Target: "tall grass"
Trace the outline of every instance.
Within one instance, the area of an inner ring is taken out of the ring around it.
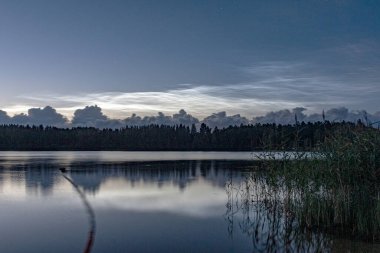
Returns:
[[[279,187],[271,182],[272,178],[267,176],[265,171],[260,170],[258,171],[251,171],[246,173],[244,180],[229,181],[226,185],[226,190],[228,198],[226,214],[226,219],[229,225],[228,230],[232,235],[235,227],[239,227],[241,232],[249,236],[252,240],[253,252],[329,252],[331,245],[329,237],[318,231],[306,229],[300,226],[299,222],[295,213],[291,211],[290,203],[296,199],[283,187]]]
[[[375,242],[380,242],[380,130],[359,124],[355,125],[344,125],[326,134],[324,142],[319,144],[313,151],[314,157],[307,153],[297,151],[291,154],[287,152],[278,160],[278,153],[266,153],[264,158],[254,169],[247,172],[244,181],[228,182],[226,188],[228,199],[226,216],[229,224],[233,226],[235,217],[240,217],[239,226],[244,233],[250,235],[255,249],[270,252],[276,252],[282,249],[298,252],[325,252],[332,248],[330,237],[340,237]]]
[[[284,199],[288,201],[287,206],[297,218],[301,226],[312,229],[318,227],[333,233],[338,233],[351,237],[374,241],[380,241],[380,131],[360,124],[354,127],[343,126],[326,136],[324,143],[320,144],[316,150],[318,159],[311,159],[301,155],[293,159],[286,159],[278,163],[271,162],[265,165],[269,170],[268,184],[273,187],[282,188],[285,193]]]

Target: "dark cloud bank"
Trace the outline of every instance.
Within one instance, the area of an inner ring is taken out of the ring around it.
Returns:
[[[350,111],[346,108],[333,108],[319,114],[306,114],[306,108],[298,107],[291,110],[286,109],[277,111],[270,112],[263,116],[256,117],[249,119],[238,114],[230,116],[225,112],[214,113],[202,120],[197,119],[182,109],[178,113],[168,116],[160,112],[155,116],[148,116],[142,117],[135,114],[125,119],[112,119],[104,115],[100,107],[96,106],[86,106],[85,108],[76,110],[72,120],[70,121],[65,117],[49,105],[44,108],[33,108],[29,109],[27,114],[18,114],[11,117],[4,111],[0,110],[0,124],[39,125],[62,127],[73,127],[84,126],[102,128],[119,128],[127,126],[140,126],[153,124],[174,125],[188,125],[205,123],[212,128],[217,127],[221,128],[233,125],[242,125],[261,123],[294,124],[296,119],[300,122],[304,121],[309,122],[323,121],[323,113],[326,120],[335,122],[340,121],[348,121],[355,122],[360,119],[365,122],[370,122],[374,123],[380,121],[380,111],[371,115],[365,111]]]

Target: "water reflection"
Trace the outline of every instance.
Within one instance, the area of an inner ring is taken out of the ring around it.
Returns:
[[[175,151],[168,151],[164,152],[158,151],[153,151],[149,152],[139,151],[83,151],[79,152],[75,151],[30,151],[26,152],[10,151],[2,151],[0,154],[0,163],[10,165],[16,165],[27,164],[31,162],[35,163],[54,164],[58,163],[62,165],[85,162],[102,163],[129,162],[138,162],[173,161],[190,161],[195,160],[199,161],[206,160],[236,160],[240,161],[256,159],[264,153],[260,152],[211,152]]]
[[[95,213],[96,215],[96,240],[93,245],[92,252],[327,252],[339,248],[341,253],[347,251],[341,244],[321,231],[313,230],[300,230],[292,213],[287,212],[286,207],[262,197],[269,193],[264,181],[247,184],[247,174],[251,178],[252,161],[200,161],[118,162],[108,163],[86,162],[65,162],[66,173],[64,178],[59,170],[63,164],[22,159],[19,164],[14,158],[11,163],[7,161],[0,162],[0,220],[3,224],[0,228],[0,252],[82,252],[84,242],[92,242],[95,231]],[[90,233],[88,229],[88,218],[90,222]],[[18,239],[23,238],[22,244]]]
[[[214,186],[224,187],[226,175],[229,174],[230,162],[203,161],[191,161],[185,162],[179,162],[131,163],[99,164],[91,163],[71,164],[67,165],[68,172],[72,179],[87,192],[95,194],[99,191],[100,186],[110,179],[124,179],[133,186],[138,183],[145,183],[154,182],[159,188],[169,183],[172,184],[182,190],[185,190],[186,186],[198,178],[202,178]],[[5,175],[10,176],[5,180],[9,180],[15,184],[24,183],[28,194],[35,193],[51,194],[55,184],[59,184],[62,180],[57,172],[61,165],[59,164],[41,164],[31,160],[30,163],[24,161],[23,165],[6,166],[0,165],[0,185],[3,180]],[[238,163],[243,166],[249,165],[250,163]],[[237,176],[241,173],[237,171],[233,174]]]
[[[23,160],[21,164],[6,165],[0,164],[1,191],[0,198],[0,219],[5,226],[0,227],[0,234],[4,235],[0,240],[0,252],[46,252],[52,249],[56,252],[80,252],[87,235],[86,216],[75,189],[85,194],[97,217],[97,238],[92,252],[131,252],[204,252],[213,249],[222,252],[240,252],[249,249],[243,238],[238,238],[239,246],[233,246],[234,242],[228,240],[223,215],[226,196],[224,191],[225,177],[231,173],[231,162],[196,161],[141,163],[134,162],[109,164],[83,163],[73,163],[66,166],[66,173],[71,182],[62,177],[59,164],[30,162]],[[18,244],[14,231],[24,238],[23,244]],[[235,167],[234,175],[239,176],[239,168],[250,164],[240,164]],[[66,238],[59,242],[55,238]],[[6,240],[12,247],[7,248]],[[149,248],[144,240],[149,240]],[[24,215],[26,208],[29,215]],[[77,187],[71,188],[73,182]],[[224,243],[217,243],[220,239]],[[6,229],[12,227],[12,231]]]
[[[319,207],[315,208],[311,203],[317,201],[320,206],[326,205],[326,197],[332,193],[321,190],[322,188],[317,188],[315,195],[317,198],[311,199],[310,196],[305,194],[305,188],[300,187],[295,181],[285,181],[277,177],[269,176],[267,171],[257,170],[245,171],[245,178],[237,180],[232,176],[227,180],[226,191],[228,198],[226,206],[227,207],[225,218],[228,223],[228,230],[231,237],[235,235],[234,227],[239,227],[243,233],[251,238],[254,252],[379,252],[380,245],[350,240],[348,240],[350,234],[336,233],[341,231],[342,227],[336,227],[332,230],[315,221],[307,218],[310,213],[316,213],[322,216],[325,215],[324,210]],[[361,208],[371,208],[371,206],[364,206]]]
[[[315,230],[307,230],[300,227],[294,214],[287,205],[286,195],[280,193],[281,189],[269,188],[264,177],[260,177],[254,172],[247,172],[245,180],[240,180],[236,182],[232,176],[227,182],[226,189],[228,200],[226,206],[226,219],[228,223],[228,230],[231,236],[233,236],[234,230],[234,226],[238,226],[243,232],[251,238],[254,252],[330,252],[331,246],[331,238],[326,234],[321,231]]]

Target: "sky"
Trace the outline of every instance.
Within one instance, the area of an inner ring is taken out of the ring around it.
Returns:
[[[183,109],[195,117],[204,118],[219,112],[225,112],[230,115],[238,114],[249,119],[270,113],[297,108],[306,108],[305,113],[309,115],[327,110],[347,108],[354,113],[362,109],[373,115],[380,110],[380,1],[322,0],[299,1],[293,0],[263,1],[213,0],[113,1],[89,0],[0,0],[0,109],[11,115],[27,113],[30,108],[44,108],[50,106],[70,120],[78,109],[97,105],[108,118],[125,119],[135,113],[142,117],[156,115],[160,112],[171,115]]]

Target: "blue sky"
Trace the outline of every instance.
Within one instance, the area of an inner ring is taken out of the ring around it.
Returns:
[[[97,104],[111,117],[124,118],[132,114],[151,115],[161,111],[167,113],[178,112],[182,107],[195,116],[204,117],[214,112],[225,111],[251,117],[272,111],[297,107],[306,107],[310,113],[345,106],[352,110],[365,109],[372,113],[380,110],[380,1],[321,0],[299,1],[236,1],[232,0],[204,1],[121,1],[21,0],[17,1],[0,0],[0,108],[11,114],[25,112],[31,107],[53,106],[59,112],[69,116],[77,109],[89,105]]]

